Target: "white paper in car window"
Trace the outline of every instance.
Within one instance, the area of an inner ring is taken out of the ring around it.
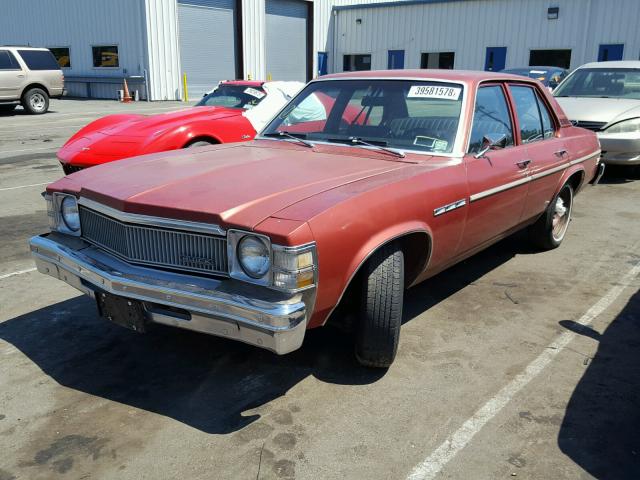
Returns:
[[[410,87],[407,97],[410,98],[428,98],[452,100],[458,100],[462,89],[457,87],[432,86],[416,85]]]
[[[263,98],[265,95],[265,93],[250,87],[249,87],[244,90],[244,94],[245,93],[259,99]]]

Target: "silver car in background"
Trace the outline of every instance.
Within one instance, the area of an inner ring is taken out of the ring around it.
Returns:
[[[48,111],[50,98],[59,98],[64,95],[64,75],[54,55],[49,49],[23,46],[0,46],[0,112],[10,112],[20,103],[28,114],[42,114]]]
[[[602,161],[608,164],[627,165],[640,165],[640,61],[609,61],[585,64],[574,71],[554,90],[553,94],[571,121],[578,126],[597,132],[602,147]]]

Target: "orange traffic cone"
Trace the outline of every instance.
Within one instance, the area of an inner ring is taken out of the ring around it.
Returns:
[[[122,102],[124,103],[128,103],[132,101],[132,98],[129,91],[127,82],[125,77],[124,81],[123,90],[123,97]]]

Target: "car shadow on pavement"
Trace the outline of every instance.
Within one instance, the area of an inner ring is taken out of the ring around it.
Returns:
[[[261,417],[242,413],[261,406],[279,397],[308,376],[336,384],[359,385],[375,382],[387,371],[367,369],[356,364],[350,339],[330,328],[309,331],[302,349],[285,356],[278,356],[270,352],[236,342],[168,327],[154,326],[145,336],[99,319],[93,300],[87,297],[79,296],[0,323],[0,338],[16,347],[49,376],[61,385],[96,396],[167,416],[207,433],[225,434],[240,430]]]
[[[599,183],[605,185],[610,185],[630,183],[640,179],[640,166],[632,166],[606,165],[605,172]]]
[[[527,231],[525,230],[509,236],[499,242],[412,288],[407,291],[405,299],[403,324],[411,320],[454,294],[510,260],[517,255],[537,254],[541,251],[532,246],[527,237]]]
[[[560,322],[563,327],[599,341],[598,350],[575,389],[568,404],[558,437],[558,444],[562,452],[592,476],[600,480],[631,479],[640,479],[640,292],[636,292],[622,311],[602,334],[570,321]]]

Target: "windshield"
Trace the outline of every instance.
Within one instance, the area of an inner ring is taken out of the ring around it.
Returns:
[[[622,68],[614,68],[610,69],[598,68],[585,68],[577,70],[564,81],[554,92],[554,96],[559,97],[594,97],[615,98],[640,99],[640,69]]]
[[[278,138],[288,138],[278,132],[284,132],[306,140],[364,145],[363,141],[381,147],[441,153],[450,153],[454,147],[461,111],[463,86],[455,83],[403,80],[341,80],[319,81],[310,84],[294,99],[280,113],[263,131],[261,135]]]
[[[251,87],[240,85],[229,85],[221,84],[212,92],[204,96],[195,106],[217,106],[230,108],[249,109],[255,107],[266,95],[265,91],[260,87]]]

